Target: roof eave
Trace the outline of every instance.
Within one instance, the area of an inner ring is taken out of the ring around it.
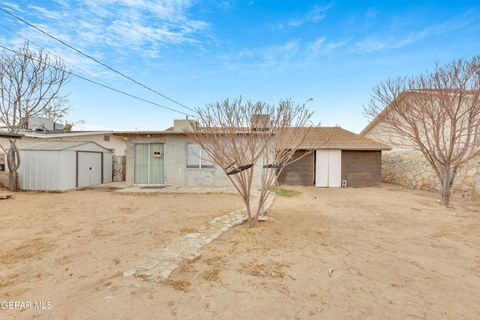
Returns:
[[[5,132],[7,133],[0,132],[0,138],[5,138],[20,139],[25,136],[22,134],[11,133]]]
[[[315,149],[326,149],[347,150],[355,150],[359,151],[378,150],[383,150],[387,151],[393,149],[389,146],[301,146],[300,149],[312,150]]]

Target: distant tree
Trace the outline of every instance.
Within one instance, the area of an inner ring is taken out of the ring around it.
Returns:
[[[16,133],[27,124],[30,118],[41,115],[55,101],[61,97],[60,90],[68,81],[70,74],[66,66],[60,58],[52,56],[44,50],[32,50],[27,43],[17,51],[10,51],[3,49],[0,53],[0,121],[10,133]],[[15,139],[10,139],[7,154],[7,163],[9,171],[9,190],[18,191],[18,169],[20,165],[20,156]]]
[[[67,98],[62,96],[63,97],[58,97],[52,100],[52,101],[48,106],[44,108],[43,112],[39,115],[44,115],[45,117],[50,118],[56,123],[64,122],[65,121],[65,117],[72,108],[70,102]]]
[[[437,177],[441,187],[441,199],[443,204],[448,205],[450,201],[454,180],[459,170],[470,160],[479,155],[480,139],[480,58],[476,57],[469,61],[460,60],[441,66],[437,66],[432,72],[428,72],[412,78],[397,78],[389,80],[374,88],[371,103],[365,107],[365,114],[372,119],[376,118],[383,123],[383,127],[391,137],[391,144],[401,147],[412,148],[420,152],[431,166]]]
[[[66,121],[64,127],[64,131],[68,132],[72,131],[74,126],[81,124],[84,124],[85,122],[84,120],[80,120],[75,122]]]
[[[241,196],[245,204],[250,226],[255,226],[259,217],[264,211],[266,202],[270,194],[270,190],[284,166],[288,165],[294,153],[303,142],[311,127],[310,119],[312,115],[303,105],[294,104],[289,100],[281,102],[277,105],[271,105],[261,102],[254,103],[249,101],[245,103],[240,99],[232,101],[228,100],[210,104],[206,108],[198,110],[197,114],[198,122],[185,132],[205,151],[208,156],[206,160],[214,162],[223,169],[225,173]],[[255,171],[259,165],[261,177],[260,192],[256,206],[252,204],[252,190]],[[302,129],[293,134],[295,128]]]

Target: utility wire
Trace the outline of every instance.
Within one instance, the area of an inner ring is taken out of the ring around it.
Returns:
[[[99,60],[87,54],[71,45],[60,39],[52,35],[38,27],[30,23],[24,19],[5,9],[0,6],[0,10],[9,15],[49,37],[61,43],[69,48],[103,66],[113,72],[135,83],[156,94],[161,96],[166,99],[176,104],[193,112],[197,112],[195,110],[173,99],[142,83],[119,71],[111,67]]]
[[[126,92],[125,93],[115,88],[111,88],[109,84],[102,79],[83,69],[69,62],[73,69],[77,69],[87,74],[97,80],[104,84],[99,84],[92,80],[78,75],[70,71],[68,72],[74,76],[92,83],[100,85],[105,88],[107,88],[123,94],[126,94],[131,97],[135,97],[135,96]],[[45,49],[37,43],[27,38],[5,25],[0,22],[0,26],[11,32],[21,38],[35,45],[40,49],[44,50],[57,57],[64,60],[61,56],[51,51]],[[181,114],[189,116],[194,117],[194,116],[188,114],[168,107],[163,106],[153,102],[147,102],[152,103],[163,108],[177,112]],[[21,53],[15,51],[2,46],[1,47],[14,53],[21,54]],[[143,102],[147,101],[146,99],[139,97]],[[53,65],[52,67],[59,69]]]
[[[35,42],[27,38],[9,27],[1,23],[0,22],[0,26],[4,28],[19,37],[23,39],[29,43],[31,43],[38,47],[38,48],[47,52],[63,60],[66,60],[59,55],[54,52],[53,52],[42,47],[42,46]],[[76,65],[72,63],[67,62],[72,68],[73,69],[77,69],[82,72],[89,75],[91,77],[107,85],[109,85],[107,82],[82,68],[81,68]]]
[[[161,105],[157,103],[140,97],[110,86],[90,79],[59,67],[47,63],[45,64],[49,66],[58,70],[66,72],[78,78],[97,85],[122,94],[149,104],[166,109],[172,111],[188,116],[193,116],[191,115],[166,106]],[[34,61],[41,62],[31,57],[4,46],[0,44],[0,48],[22,56]]]

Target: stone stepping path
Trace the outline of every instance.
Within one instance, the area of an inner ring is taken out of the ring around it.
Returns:
[[[170,275],[183,261],[194,262],[200,258],[200,249],[213,241],[232,228],[247,221],[247,217],[245,213],[245,209],[240,209],[215,218],[209,221],[207,225],[198,228],[198,232],[190,233],[175,239],[166,247],[158,251],[150,253],[147,258],[139,263],[133,268],[123,273],[125,277],[133,276],[140,279],[160,282],[166,280]],[[265,205],[265,212],[270,208],[273,203],[274,197],[272,194]]]

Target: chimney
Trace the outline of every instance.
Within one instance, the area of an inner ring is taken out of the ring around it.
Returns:
[[[193,120],[185,119],[175,119],[174,122],[173,131],[178,132],[182,132],[191,130],[192,126],[197,126],[197,121]]]
[[[251,117],[251,126],[253,131],[267,131],[269,130],[271,126],[270,121],[270,115],[268,114],[253,114]]]

